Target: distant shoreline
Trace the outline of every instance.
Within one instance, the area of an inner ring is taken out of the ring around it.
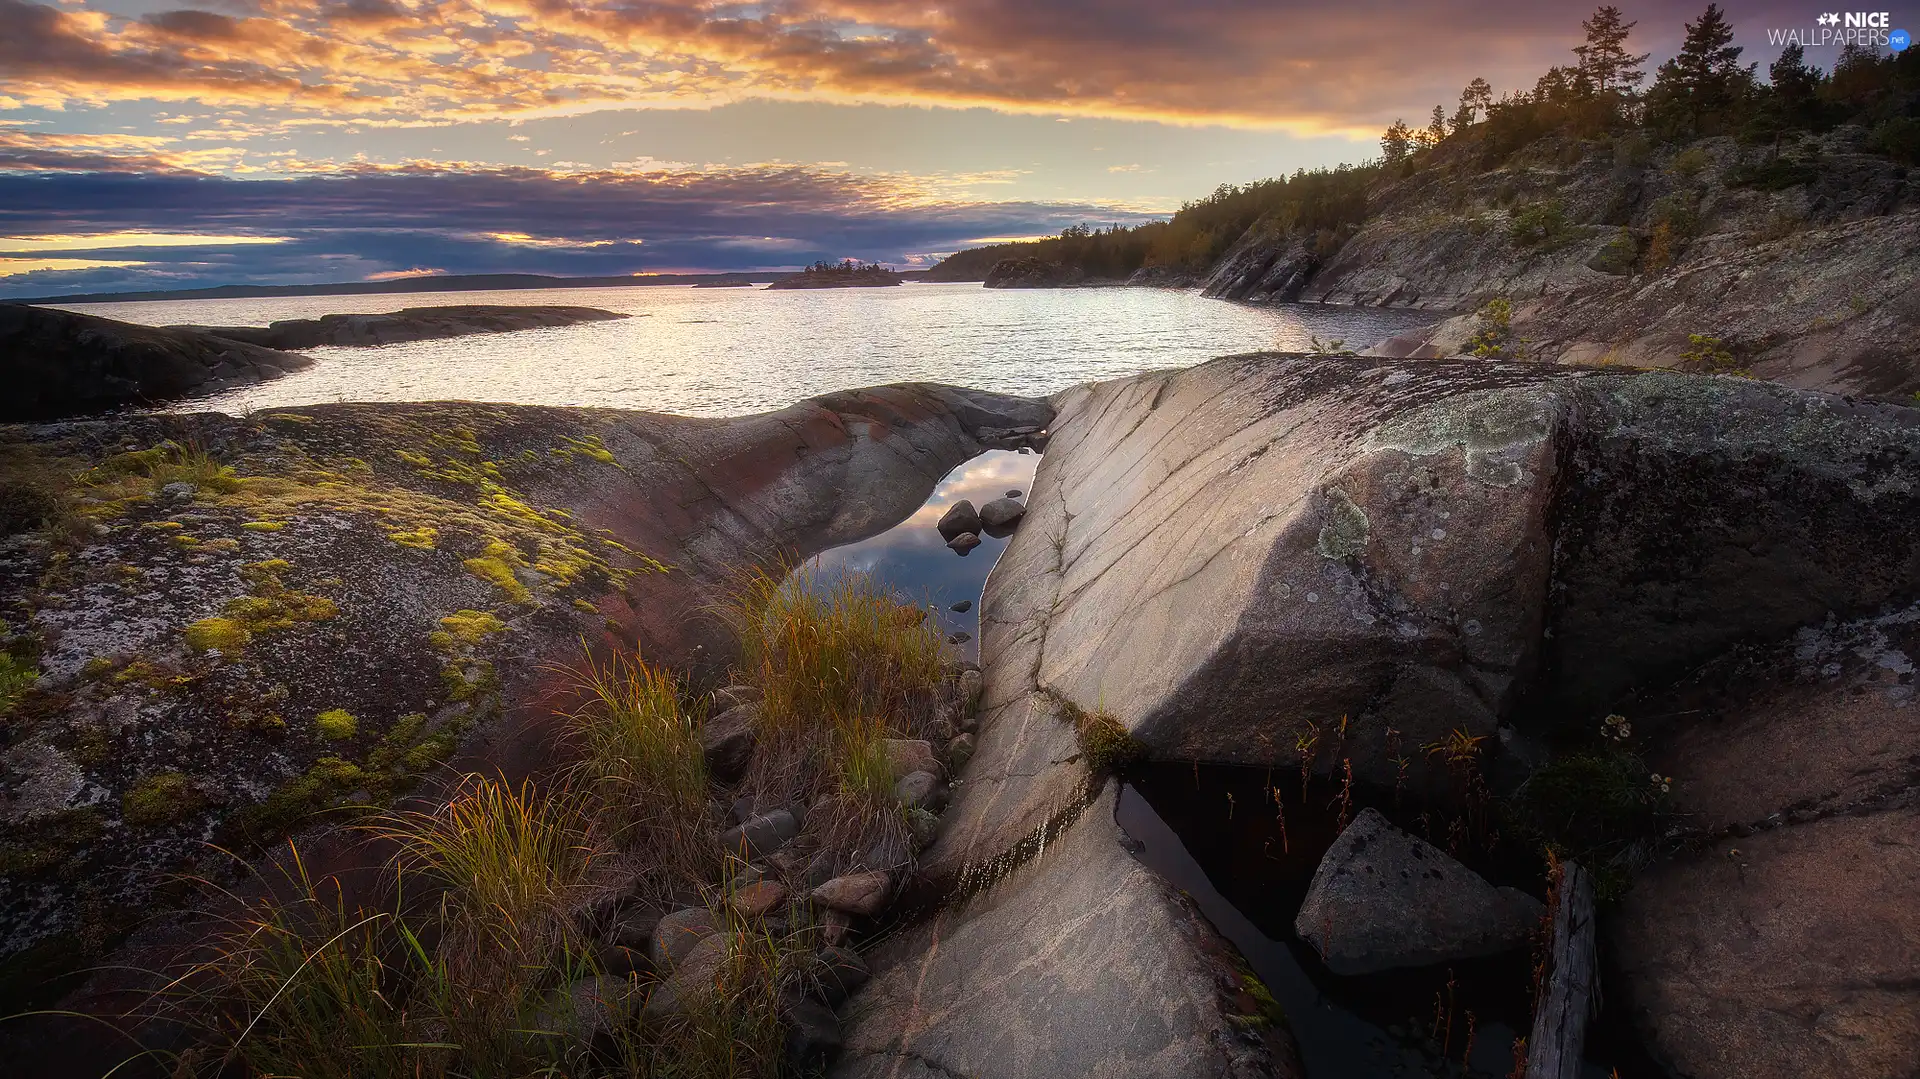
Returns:
[[[633,287],[687,285],[714,287],[732,283],[765,284],[791,275],[787,272],[744,272],[730,273],[628,275],[593,277],[560,277],[526,274],[484,274],[425,276],[389,281],[299,285],[231,285],[192,289],[58,295],[21,298],[0,298],[0,303],[35,305],[182,300],[400,294],[576,288]],[[911,280],[923,276],[925,271],[904,271],[900,276]]]

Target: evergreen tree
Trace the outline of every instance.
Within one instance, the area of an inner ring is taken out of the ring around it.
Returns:
[[[1718,3],[1711,3],[1699,18],[1686,24],[1686,36],[1679,54],[1660,67],[1649,107],[1650,120],[1667,135],[1710,134],[1720,129],[1752,88],[1754,67],[1740,67],[1741,47],[1732,45],[1733,31]]]
[[[1493,102],[1492,89],[1484,78],[1476,77],[1463,90],[1460,100],[1462,108],[1475,111],[1483,118],[1487,115]]]
[[[1447,131],[1445,114],[1442,105],[1435,105],[1432,111],[1429,124],[1426,130],[1427,141],[1430,146],[1437,145],[1446,137]]]
[[[1636,21],[1624,21],[1621,10],[1610,4],[1597,9],[1592,17],[1582,23],[1587,42],[1573,50],[1579,58],[1578,71],[1596,92],[1631,94],[1645,77],[1641,67],[1650,54],[1633,55],[1626,51],[1624,44]]]
[[[1403,162],[1409,155],[1413,146],[1413,135],[1411,130],[1402,120],[1396,119],[1383,135],[1381,141],[1384,163],[1390,166]]]
[[[1790,44],[1782,52],[1779,58],[1769,67],[1770,101],[1780,121],[1795,126],[1813,123],[1818,111],[1818,94],[1823,79],[1822,72],[1804,63],[1804,49],[1798,44]]]

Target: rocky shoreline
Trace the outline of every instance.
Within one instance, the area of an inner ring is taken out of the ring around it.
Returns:
[[[719,681],[738,659],[734,638],[702,620],[741,569],[876,533],[914,510],[945,471],[986,447],[1047,449],[1030,491],[949,511],[943,540],[1013,530],[981,598],[981,667],[944,666],[939,699],[886,744],[886,782],[919,851],[821,860],[838,794],[712,803],[739,864],[716,899],[594,907],[599,969],[565,993],[572,1014],[653,1023],[735,945],[726,918],[779,919],[826,935],[808,954],[818,990],[782,1004],[792,1056],[844,1076],[1301,1075],[1286,1014],[1195,905],[1132,855],[1113,810],[1130,759],[1251,766],[1369,798],[1412,801],[1439,822],[1424,840],[1362,811],[1323,863],[1297,932],[1337,976],[1511,950],[1549,897],[1492,888],[1442,850],[1489,839],[1576,855],[1602,878],[1608,1008],[1627,1010],[1657,1058],[1700,1079],[1890,1073],[1914,1054],[1918,932],[1900,887],[1913,808],[1914,606],[1920,599],[1920,411],[1731,377],[1515,362],[1258,354],[1071,389],[1046,402],[913,384],[831,395],[764,416],[721,421],[521,406],[320,406],[248,417],[146,417],[7,428],[9,530],[1,560],[13,649],[37,676],[10,712],[5,765],[8,953],[101,932],[86,904],[162,901],[87,890],[134,856],[190,858],[195,839],[274,805],[289,811],[441,793],[408,760],[539,777],[566,759],[555,719],[576,692],[552,673],[583,637],[597,651],[625,646],[709,689],[702,748],[719,793],[766,790],[761,689]],[[1340,882],[1431,863],[1429,890],[1379,899]],[[328,827],[307,838],[320,871],[349,874],[368,852]],[[78,1027],[28,1037],[21,1060],[76,1059],[88,1035]],[[101,975],[67,1006],[111,1015],[139,986]],[[191,919],[134,937],[120,958],[192,943]],[[299,806],[249,778],[264,769],[304,785]]]
[[[278,350],[297,350],[325,346],[371,347],[388,344],[573,325],[632,317],[587,306],[450,305],[412,308],[381,314],[329,314],[316,319],[278,320],[266,327],[181,325],[169,329],[202,334]]]

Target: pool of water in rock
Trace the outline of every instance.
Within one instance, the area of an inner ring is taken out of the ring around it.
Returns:
[[[958,500],[970,500],[976,508],[1016,491],[1024,503],[1040,459],[1038,454],[990,450],[953,469],[936,486],[926,502],[908,518],[876,536],[825,551],[805,564],[815,582],[826,585],[842,573],[868,573],[900,601],[931,609],[943,634],[970,660],[978,659],[979,606],[986,577],[1012,534],[981,533],[981,545],[962,556],[947,548],[935,525]],[[951,609],[962,602],[969,608],[962,613]]]
[[[1134,855],[1192,897],[1212,923],[1240,950],[1287,1015],[1308,1079],[1402,1079],[1431,1076],[1503,1079],[1515,1071],[1515,1041],[1530,1029],[1534,958],[1524,952],[1435,967],[1349,977],[1333,975],[1292,925],[1319,862],[1343,825],[1338,789],[1318,779],[1303,788],[1299,772],[1187,764],[1150,764],[1132,772],[1116,807],[1117,822],[1135,843]],[[1350,799],[1346,819],[1370,803],[1399,826],[1452,852],[1488,880],[1544,896],[1544,872],[1536,857],[1512,844],[1474,842],[1463,848],[1449,843],[1450,818],[1395,803],[1390,794],[1376,800]],[[1590,1030],[1583,1079],[1651,1079],[1666,1074],[1648,1059],[1615,1015],[1606,1011]]]

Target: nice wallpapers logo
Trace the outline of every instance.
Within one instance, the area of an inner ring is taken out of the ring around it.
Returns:
[[[1905,50],[1912,42],[1907,30],[1893,28],[1889,12],[1859,12],[1827,12],[1818,14],[1812,26],[1801,28],[1772,28],[1768,30],[1769,43],[1775,46],[1799,45],[1804,48],[1859,46],[1872,48],[1885,47],[1897,53]]]

